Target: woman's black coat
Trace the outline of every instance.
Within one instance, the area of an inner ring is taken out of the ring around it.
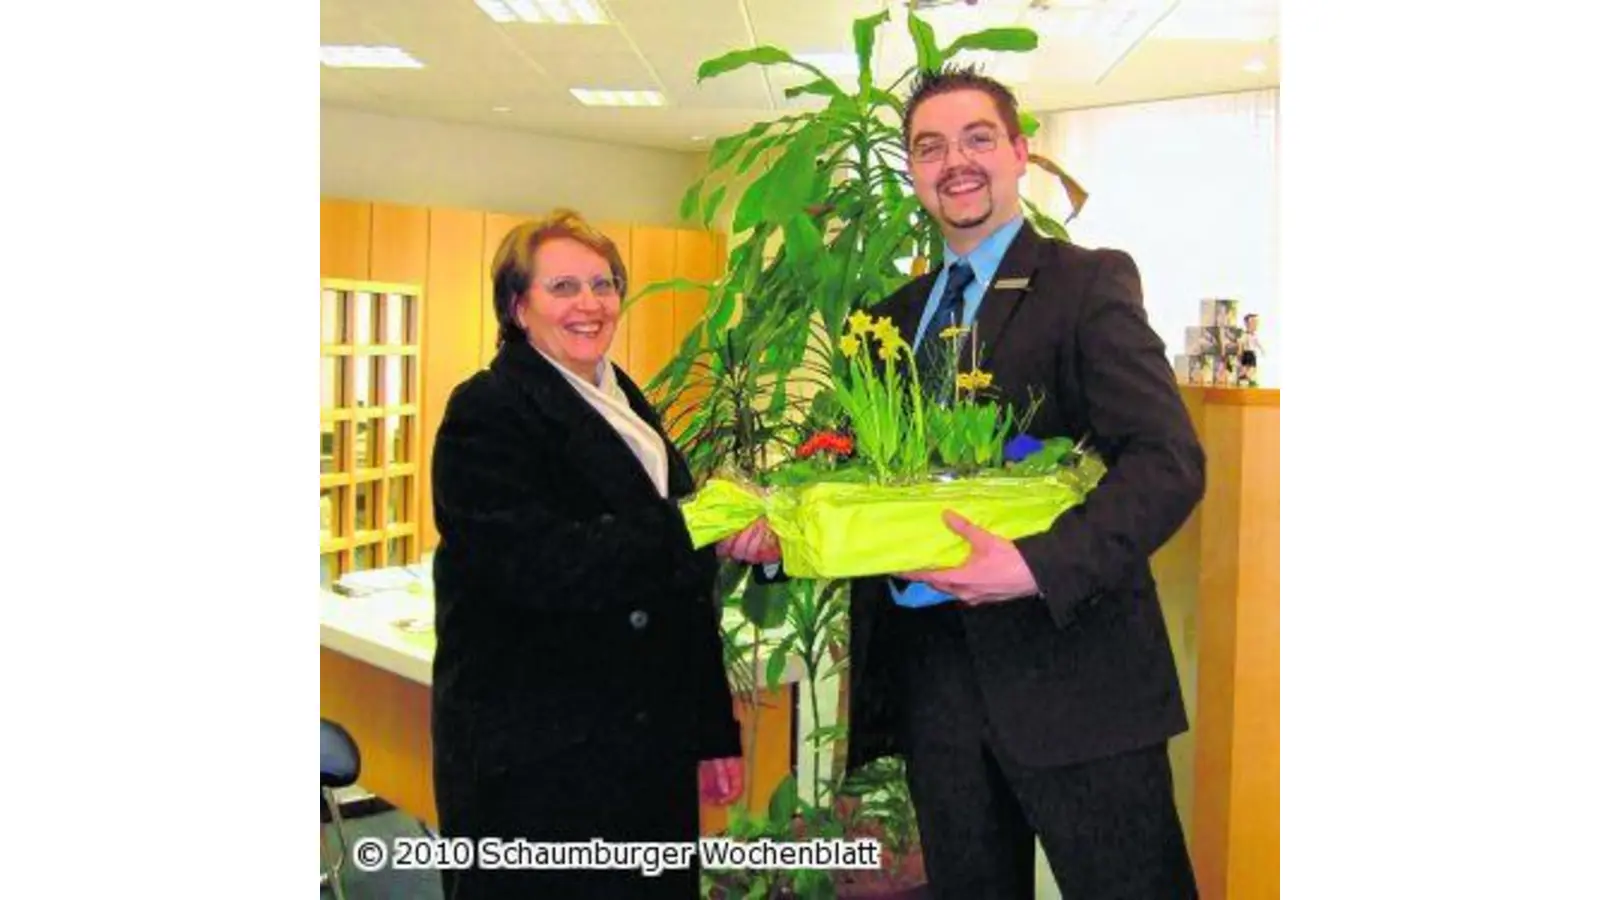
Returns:
[[[544,841],[692,841],[697,832],[696,762],[740,754],[739,734],[723,664],[713,596],[714,553],[694,550],[675,501],[693,489],[689,470],[669,439],[669,498],[663,500],[626,443],[543,356],[521,341],[505,343],[490,366],[454,389],[444,413],[433,456],[433,503],[441,540],[434,559],[438,643],[433,672],[433,745],[436,798],[444,835]],[[678,896],[691,872],[639,881],[622,873],[513,873],[490,876],[471,871],[446,875],[447,896],[604,896]],[[618,370],[618,379],[635,412],[660,432],[659,420],[634,384]]]

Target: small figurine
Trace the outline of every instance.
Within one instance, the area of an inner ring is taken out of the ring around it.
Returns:
[[[1244,316],[1245,330],[1242,341],[1242,347],[1239,359],[1240,363],[1239,382],[1241,386],[1257,387],[1256,370],[1260,354],[1264,353],[1257,332],[1259,317],[1255,312]]]

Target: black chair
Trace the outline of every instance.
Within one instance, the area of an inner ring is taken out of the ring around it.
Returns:
[[[321,885],[331,884],[336,899],[345,900],[339,873],[349,849],[349,843],[343,829],[343,822],[334,790],[355,784],[360,772],[360,755],[355,741],[343,727],[326,719],[321,719],[321,790],[322,850],[325,866],[328,855],[328,841],[326,825],[331,821],[339,841],[339,852],[334,855],[332,865],[321,872]]]

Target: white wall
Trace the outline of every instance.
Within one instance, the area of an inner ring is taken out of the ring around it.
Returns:
[[[573,207],[588,219],[676,226],[678,205],[684,191],[701,172],[706,156],[546,136],[518,131],[385,116],[323,105],[321,111],[321,196],[533,214],[558,206]]]
[[[1262,386],[1281,387],[1284,350],[1279,337],[1277,182],[1277,89],[1048,114],[1042,117],[1049,127],[1042,149],[1082,183],[1091,196],[1080,217],[1068,226],[1075,241],[1087,247],[1115,247],[1130,252],[1140,269],[1149,320],[1167,346],[1168,357],[1184,352],[1184,328],[1199,324],[1200,303],[1203,298],[1226,297],[1241,300],[1240,313],[1261,313],[1260,338],[1264,352],[1258,374]],[[1063,200],[1050,209],[1064,212]]]

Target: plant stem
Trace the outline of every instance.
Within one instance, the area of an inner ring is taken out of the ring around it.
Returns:
[[[813,725],[814,731],[822,727],[818,700],[817,661],[815,657],[816,647],[809,647],[806,659],[807,676]],[[812,740],[813,806],[821,807],[821,797],[822,777],[820,771],[820,740]]]

